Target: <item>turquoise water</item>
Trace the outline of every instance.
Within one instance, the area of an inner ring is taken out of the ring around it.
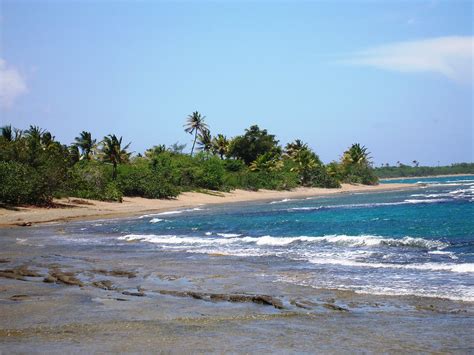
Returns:
[[[415,295],[447,298],[474,302],[474,177],[415,179],[422,182],[418,188],[394,192],[344,195],[329,197],[274,201],[259,203],[222,206],[202,206],[197,208],[147,215],[132,219],[74,225],[74,238],[65,236],[65,243],[107,245],[125,251],[143,251],[155,253],[180,253],[184,255],[207,255],[222,254],[230,257],[258,259],[274,270],[275,282],[284,282],[320,288],[345,289],[363,293],[395,295]]]

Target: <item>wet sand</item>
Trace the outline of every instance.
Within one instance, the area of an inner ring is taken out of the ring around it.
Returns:
[[[474,304],[441,299],[407,296],[380,296],[300,286],[276,280],[290,273],[294,278],[307,272],[298,268],[297,262],[278,263],[274,257],[245,258],[217,255],[191,254],[169,251],[153,252],[132,241],[122,246],[91,238],[91,244],[68,243],[67,238],[75,238],[75,231],[88,223],[83,222],[54,226],[42,226],[26,229],[3,229],[0,243],[0,353],[113,353],[120,352],[227,353],[306,353],[403,352],[468,353],[474,350],[472,331],[474,324]],[[64,236],[61,243],[57,243],[57,234]]]
[[[182,193],[175,199],[148,199],[136,197],[125,197],[122,203],[97,201],[73,198],[54,200],[58,208],[22,207],[6,209],[0,207],[0,227],[8,227],[21,226],[44,223],[73,221],[80,220],[105,219],[127,217],[143,214],[209,205],[284,199],[331,195],[345,193],[378,192],[405,189],[418,186],[414,184],[382,184],[374,186],[344,184],[338,189],[314,188],[298,188],[288,191],[261,190],[257,191],[237,190],[230,192],[211,192],[207,193],[189,192]]]

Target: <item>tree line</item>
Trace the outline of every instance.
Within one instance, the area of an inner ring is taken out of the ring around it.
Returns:
[[[397,166],[391,166],[387,164],[381,167],[374,168],[374,172],[380,179],[387,178],[410,177],[437,176],[435,175],[468,174],[474,174],[474,163],[457,163],[446,166],[420,166],[418,162],[413,160],[413,166],[407,165],[399,162]]]
[[[172,198],[184,191],[202,191],[206,190],[229,191],[237,188],[254,190],[265,189],[283,190],[303,186],[338,188],[341,182],[376,184],[378,180],[373,171],[370,156],[366,148],[357,143],[350,146],[342,155],[341,159],[325,165],[314,151],[305,143],[298,139],[282,147],[274,135],[256,125],[250,127],[241,135],[229,138],[222,134],[212,135],[203,115],[196,111],[186,118],[184,130],[194,138],[190,154],[184,153],[185,146],[177,143],[170,146],[157,145],[134,157],[129,150],[131,143],[125,144],[122,137],[111,134],[99,141],[92,136],[91,132],[83,131],[77,136],[72,144],[62,144],[48,131],[36,126],[23,130],[8,125],[1,128],[0,145],[0,203],[16,205],[23,204],[50,204],[55,197],[74,197],[115,201],[121,201],[124,196],[139,196],[149,198]]]

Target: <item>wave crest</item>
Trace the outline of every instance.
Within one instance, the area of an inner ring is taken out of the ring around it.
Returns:
[[[450,245],[437,240],[430,240],[422,238],[407,237],[399,238],[388,238],[380,236],[370,235],[351,236],[345,235],[310,236],[288,237],[274,237],[272,236],[250,237],[251,236],[241,237],[237,234],[226,234],[223,238],[180,236],[174,235],[152,235],[129,234],[118,238],[119,240],[132,241],[141,241],[158,244],[174,244],[197,245],[203,245],[207,246],[212,245],[237,244],[255,244],[261,246],[286,246],[291,244],[304,243],[312,244],[315,243],[329,243],[352,247],[411,247],[425,249],[441,249]]]

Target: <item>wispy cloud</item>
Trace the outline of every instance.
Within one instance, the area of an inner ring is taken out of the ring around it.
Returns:
[[[4,108],[8,108],[12,106],[17,98],[21,95],[27,92],[27,86],[25,80],[21,74],[13,67],[7,65],[6,61],[0,58],[0,107]]]
[[[412,41],[390,43],[385,45],[374,47],[354,53],[348,58],[342,61],[346,64],[375,67],[376,68],[404,72],[431,72],[440,74],[454,81],[472,83],[473,79],[473,67],[474,37],[470,36],[451,36],[449,37],[441,37]]]

